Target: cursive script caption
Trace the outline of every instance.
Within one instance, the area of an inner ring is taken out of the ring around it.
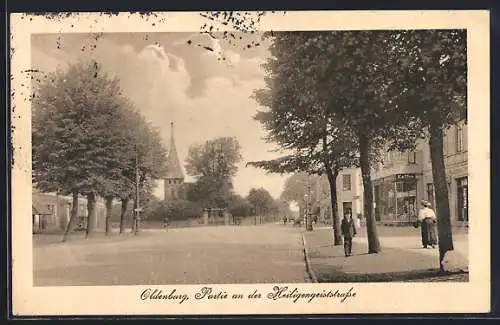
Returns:
[[[288,300],[294,303],[301,302],[311,303],[311,302],[323,299],[333,299],[343,303],[357,296],[353,286],[347,290],[332,289],[330,290],[326,289],[319,291],[303,291],[296,287],[292,288],[285,286],[275,286],[268,292],[261,293],[257,288],[244,293],[240,292],[236,292],[232,293],[228,291],[215,289],[211,287],[206,286],[201,288],[191,296],[183,292],[176,288],[171,289],[151,288],[147,288],[140,293],[140,299],[144,301],[156,301],[161,300],[175,302],[181,304],[191,300],[199,301],[202,300],[209,300],[213,301],[222,300],[250,300],[265,299],[273,301],[284,300]]]

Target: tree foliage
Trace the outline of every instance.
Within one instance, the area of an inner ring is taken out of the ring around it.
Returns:
[[[195,201],[204,201],[207,206],[214,207],[226,207],[232,190],[232,180],[237,171],[237,165],[241,160],[240,145],[236,138],[228,137],[224,137],[213,140],[206,141],[204,144],[194,145],[189,148],[188,157],[186,161],[186,170],[189,175],[195,177],[196,181],[190,189],[188,195],[189,199]]]
[[[326,102],[329,112],[344,129],[350,128],[357,143],[364,190],[364,213],[366,217],[370,252],[377,252],[379,248],[373,216],[373,200],[370,168],[378,163],[378,153],[384,146],[396,151],[413,150],[419,137],[428,137],[431,150],[433,177],[436,188],[436,198],[439,214],[440,262],[446,252],[453,249],[449,211],[448,193],[443,153],[443,140],[444,130],[458,121],[466,118],[467,58],[466,30],[395,30],[389,31],[361,31],[266,33],[263,38],[274,39],[271,47],[272,57],[267,68],[275,74],[287,76],[288,71],[304,72],[303,84],[288,85],[288,91],[279,96],[274,93],[261,102],[264,106],[271,107],[295,101],[295,105]],[[315,171],[318,165],[296,150],[293,155],[272,161],[254,162],[254,166],[282,173],[290,170]],[[244,16],[235,20],[230,12],[212,12],[203,16],[213,21],[221,20],[223,25],[256,26],[264,14],[259,14],[256,20]],[[298,121],[290,123],[286,111],[282,118],[284,122],[274,129],[283,131],[287,128],[307,129],[307,125]],[[281,89],[288,79],[280,80],[272,76],[267,81],[271,89]],[[260,121],[272,121],[276,118],[267,112],[259,117]],[[214,26],[211,22],[202,26],[212,32]],[[254,28],[240,30],[246,34],[254,34]],[[279,61],[282,53],[282,65],[271,65]],[[277,132],[271,138],[284,134]],[[316,109],[315,105],[310,105],[309,109]]]
[[[247,200],[252,207],[255,215],[267,215],[274,210],[276,206],[273,198],[268,191],[263,188],[251,188],[248,195]]]
[[[97,190],[110,170],[114,171],[121,166],[122,158],[126,155],[121,137],[116,132],[116,123],[120,120],[119,89],[118,80],[112,79],[104,73],[96,62],[86,63],[81,62],[69,67],[68,71],[58,71],[53,74],[51,80],[40,85],[36,99],[33,103],[33,136],[32,140],[33,162],[33,181],[40,190],[49,192],[59,190],[68,194],[74,191],[85,193]]]
[[[253,207],[252,206],[245,198],[239,195],[235,194],[232,194],[229,200],[228,206],[228,210],[233,216],[234,217],[246,217],[251,215]]]
[[[33,106],[33,137],[32,142],[33,164],[33,182],[39,190],[46,192],[72,193],[74,198],[81,194],[87,196],[89,215],[87,235],[91,235],[93,222],[96,196],[101,196],[106,199],[108,208],[106,228],[109,232],[112,203],[113,198],[129,199],[132,195],[135,182],[136,152],[139,158],[138,162],[141,178],[141,191],[152,189],[147,183],[163,174],[165,151],[162,147],[158,131],[152,129],[123,95],[119,86],[119,79],[110,77],[96,61],[81,62],[71,65],[66,71],[58,70],[50,75],[45,81],[39,84]],[[73,226],[71,221],[67,233],[66,239]],[[73,212],[71,218],[75,219]]]
[[[203,206],[199,202],[195,202],[186,200],[177,200],[169,202],[162,201],[155,205],[154,209],[147,213],[148,217],[148,220],[163,220],[165,217],[172,221],[177,220],[187,220],[193,218],[201,218],[203,211]]]

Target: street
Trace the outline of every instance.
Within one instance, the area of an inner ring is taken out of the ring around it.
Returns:
[[[216,283],[302,283],[307,281],[301,234],[302,229],[275,225],[233,227],[229,226],[181,228],[176,229],[144,231],[137,236],[128,233],[122,236],[114,234],[107,238],[101,234],[88,240],[78,238],[66,243],[55,242],[42,244],[40,240],[34,242],[34,286],[107,285],[185,284]]]

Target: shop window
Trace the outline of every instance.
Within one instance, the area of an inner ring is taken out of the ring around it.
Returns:
[[[396,191],[399,192],[408,192],[416,190],[416,182],[414,181],[402,181],[394,183],[396,184]]]

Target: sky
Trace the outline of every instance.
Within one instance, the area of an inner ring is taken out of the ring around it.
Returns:
[[[287,175],[269,174],[253,167],[244,167],[248,161],[271,159],[281,156],[283,152],[276,151],[277,146],[262,140],[266,133],[253,117],[259,107],[251,97],[253,91],[264,86],[264,72],[261,65],[269,54],[265,41],[257,48],[245,48],[248,42],[231,45],[223,40],[216,40],[198,33],[118,33],[97,35],[68,33],[64,34],[32,34],[32,69],[46,73],[65,68],[70,64],[79,60],[96,59],[107,72],[118,77],[125,95],[131,99],[146,118],[161,131],[164,144],[167,149],[170,142],[170,122],[174,122],[177,150],[183,165],[187,155],[189,146],[222,136],[234,136],[240,141],[243,159],[233,182],[235,192],[245,196],[252,187],[262,187],[268,190],[273,197],[279,198]],[[158,181],[158,187],[155,193],[159,198],[163,198],[163,181]],[[207,51],[202,46],[208,46],[215,51]],[[186,181],[193,181],[192,177],[186,176]]]

